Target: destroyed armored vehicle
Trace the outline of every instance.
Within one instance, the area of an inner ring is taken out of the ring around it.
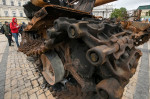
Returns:
[[[27,16],[30,20],[22,35],[22,39],[21,44],[19,50],[24,53],[28,56],[34,57],[36,63],[44,77],[50,86],[51,93],[58,99],[121,99],[124,89],[124,88],[128,83],[130,78],[135,74],[139,59],[142,56],[141,51],[135,48],[134,36],[135,37],[131,31],[126,31],[122,28],[121,24],[117,24],[110,20],[100,20],[92,15],[92,11],[93,7],[114,1],[116,0],[32,0],[25,5],[24,6],[24,10]]]

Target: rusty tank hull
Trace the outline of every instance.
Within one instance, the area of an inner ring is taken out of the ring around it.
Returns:
[[[135,35],[130,31],[126,31],[122,29],[121,25],[109,20],[100,20],[88,13],[88,12],[66,7],[64,7],[57,5],[50,4],[40,8],[35,8],[35,12],[32,16],[31,20],[25,29],[24,33],[22,35],[22,39],[19,50],[24,53],[28,56],[34,57],[36,63],[47,82],[50,86],[50,90],[53,95],[54,96],[59,99],[72,99],[76,98],[83,99],[121,99],[123,94],[124,88],[136,71],[136,69],[139,60],[142,54],[141,51],[135,48],[135,41],[134,39]],[[26,6],[25,6],[25,8],[31,8]],[[29,14],[29,12],[26,13]]]

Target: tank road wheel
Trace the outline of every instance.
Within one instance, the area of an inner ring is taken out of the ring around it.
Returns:
[[[96,89],[100,99],[120,99],[122,97],[123,89],[119,83],[115,78],[107,78],[109,79],[105,79],[100,82],[96,85]]]
[[[60,58],[59,57],[56,52],[52,51],[41,55],[41,60],[43,65],[43,69],[42,73],[47,82],[51,85],[53,85],[58,82],[59,82],[63,79],[65,72],[63,64]]]

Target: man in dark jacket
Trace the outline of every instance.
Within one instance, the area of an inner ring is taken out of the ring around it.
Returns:
[[[26,26],[26,25],[23,21],[21,26],[20,24],[19,32],[22,36],[22,33],[24,30]]]
[[[4,26],[3,24],[4,32],[5,36],[7,37],[9,44],[9,46],[13,46],[11,44],[11,39],[12,41],[10,30],[9,24],[6,20]]]

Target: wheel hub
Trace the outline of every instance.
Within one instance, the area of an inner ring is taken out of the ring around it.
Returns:
[[[63,64],[61,60],[57,54],[56,52],[52,51],[53,52],[46,53],[41,55],[41,59],[43,64],[43,69],[42,73],[47,82],[51,85],[53,85],[58,82],[59,82],[63,79],[65,72]]]

